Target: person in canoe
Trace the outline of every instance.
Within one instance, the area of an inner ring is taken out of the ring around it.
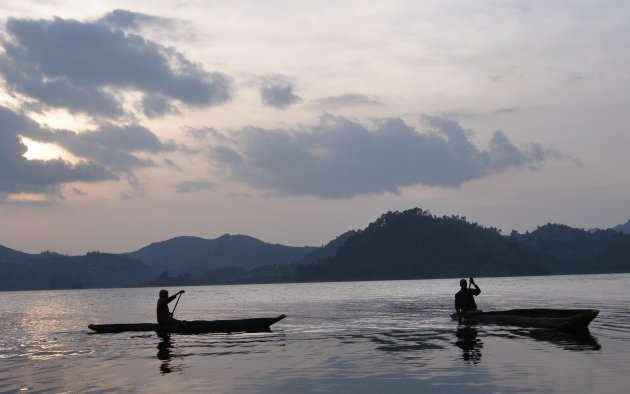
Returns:
[[[179,295],[186,292],[182,290],[175,294],[170,297],[167,290],[160,290],[159,294],[159,298],[157,302],[156,315],[157,313],[157,320],[159,324],[166,324],[179,321],[172,317],[172,313],[170,312],[167,304],[171,302]]]
[[[481,292],[480,288],[474,281],[472,277],[470,279],[470,285],[475,287],[474,289],[467,286],[467,282],[466,279],[460,279],[460,285],[461,289],[455,295],[455,308],[458,315],[462,316],[473,313],[481,312],[477,307],[474,296],[478,296]]]

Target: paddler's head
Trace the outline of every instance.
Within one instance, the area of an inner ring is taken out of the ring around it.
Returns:
[[[168,296],[168,291],[163,289],[164,290],[160,290],[159,295],[160,298],[167,298]]]
[[[467,283],[466,279],[461,279],[460,282],[460,286],[462,289],[466,289],[467,287]]]

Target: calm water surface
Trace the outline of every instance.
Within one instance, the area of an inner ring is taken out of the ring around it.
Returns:
[[[159,336],[155,333],[90,334],[88,323],[153,322],[157,288],[14,292],[0,292],[0,392],[324,392],[574,392],[625,393],[630,382],[630,275],[609,275],[501,278],[478,278],[482,293],[477,299],[480,307],[486,310],[535,307],[592,308],[601,309],[588,334],[577,336],[540,330],[509,327],[460,327],[449,319],[459,279],[439,280],[189,287],[176,308],[176,317],[188,320],[275,316],[284,313],[289,316],[265,333],[182,335]]]

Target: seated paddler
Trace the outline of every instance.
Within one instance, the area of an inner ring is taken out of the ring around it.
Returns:
[[[170,297],[167,290],[160,290],[159,294],[159,298],[157,302],[156,315],[157,313],[157,320],[159,324],[167,324],[179,321],[172,317],[173,315],[170,311],[168,305],[171,302],[179,295],[186,292],[182,290],[175,294]]]
[[[470,285],[475,287],[473,288],[468,287],[466,279],[460,279],[460,285],[461,289],[456,293],[455,298],[455,308],[459,316],[463,316],[479,312],[481,312],[477,307],[474,296],[480,295],[481,291],[480,287],[475,283],[472,277],[470,279]]]

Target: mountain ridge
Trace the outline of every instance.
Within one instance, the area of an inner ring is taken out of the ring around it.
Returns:
[[[0,245],[0,262],[4,262],[21,260],[26,258],[30,256],[30,254],[19,251]]]
[[[625,234],[630,234],[630,219],[624,224],[620,224],[612,228],[614,230],[619,231]]]
[[[199,273],[207,269],[229,266],[230,267],[251,268],[274,263],[285,263],[302,260],[307,254],[317,248],[311,247],[295,247],[276,244],[270,244],[250,236],[225,234],[214,239],[207,239],[199,237],[189,236],[175,237],[165,241],[153,243],[136,251],[124,254],[148,264],[164,268],[175,273]]]
[[[118,254],[90,252],[83,256],[67,256],[52,252],[28,254],[0,246],[0,290],[14,290],[146,286],[179,286],[219,284],[441,278],[467,276],[509,276],[630,272],[630,235],[611,229],[591,232],[558,224],[547,224],[530,233],[520,234],[514,231],[507,237],[494,227],[487,228],[467,221],[464,216],[437,217],[419,207],[403,211],[387,212],[363,229],[347,231],[321,247],[293,247],[268,243],[249,236],[226,234],[211,240],[190,236],[181,236],[148,245],[133,252]]]

